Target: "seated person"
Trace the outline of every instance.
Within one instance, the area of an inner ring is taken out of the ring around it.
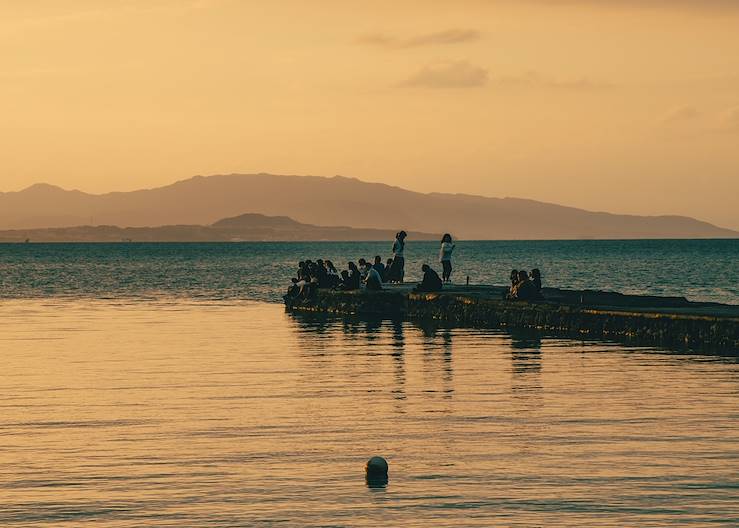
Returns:
[[[305,275],[305,273],[301,273],[302,276],[298,279],[294,278],[291,279],[292,283],[287,292],[287,296],[298,301],[302,301],[310,299],[315,295],[318,287],[318,282],[317,278],[313,277],[312,278]]]
[[[359,267],[358,267],[360,274],[361,281],[364,281],[366,278],[368,270],[370,267],[369,263],[363,258],[360,258],[358,261]]]
[[[340,280],[336,286],[335,285],[335,289],[344,290],[348,289],[349,279],[349,272],[346,270],[342,270],[340,276]]]
[[[382,279],[380,273],[374,267],[370,267],[366,277],[364,281],[368,290],[382,290]]]
[[[342,271],[342,282],[339,289],[347,291],[356,290],[360,289],[361,279],[359,270],[354,262],[348,262],[348,271]]]
[[[295,278],[291,278],[291,285],[288,287],[287,292],[287,296],[291,298],[296,298],[299,294],[300,290],[300,286],[298,286],[299,279]]]
[[[385,266],[382,262],[382,260],[380,256],[379,255],[374,257],[374,263],[372,266],[378,273],[381,278],[383,278],[385,273]]]
[[[391,279],[391,271],[393,260],[392,258],[388,258],[386,263],[385,266],[383,275],[383,282],[389,282]]]
[[[338,286],[340,282],[340,277],[338,272],[333,264],[331,260],[326,260],[325,263],[327,271],[327,275],[329,287],[334,288]]]
[[[531,272],[531,280],[535,287],[537,292],[541,294],[542,290],[542,286],[541,273],[538,268],[534,268]]]
[[[415,291],[433,292],[442,290],[442,281],[437,272],[434,271],[431,267],[425,264],[421,267],[424,274],[422,281],[415,289]]]
[[[510,274],[511,290],[512,290],[515,285],[519,282],[519,271],[515,269],[513,269]]]
[[[318,288],[328,288],[330,287],[328,271],[324,262],[322,259],[317,259],[314,271],[314,276],[318,279]]]
[[[536,300],[540,298],[540,294],[536,289],[533,282],[529,278],[527,272],[524,270],[520,270],[518,276],[519,280],[517,284],[511,288],[511,291],[508,297],[509,299],[527,301]]]

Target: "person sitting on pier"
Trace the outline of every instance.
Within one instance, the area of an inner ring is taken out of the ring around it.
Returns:
[[[345,290],[349,289],[349,281],[350,283],[349,275],[349,271],[343,269],[340,274],[340,281],[334,289],[341,290]]]
[[[315,277],[309,277],[306,271],[300,272],[301,278],[291,278],[292,285],[288,289],[287,296],[298,301],[304,301],[312,298],[315,294],[318,287],[318,279]]]
[[[324,261],[321,259],[317,259],[314,274],[317,280],[319,288],[330,288],[328,270],[325,265]]]
[[[363,258],[360,258],[358,261],[359,266],[358,267],[360,273],[361,281],[365,281],[368,271],[370,267],[369,263]]]
[[[513,269],[510,274],[510,280],[511,284],[510,289],[512,290],[519,281],[519,272],[517,269]]]
[[[291,298],[297,298],[298,295],[300,291],[300,287],[298,285],[299,280],[296,278],[291,278],[291,285],[288,287],[287,292],[287,296]]]
[[[356,290],[360,288],[361,280],[361,276],[359,270],[354,262],[348,262],[348,268],[347,277],[343,284],[342,290]]]
[[[512,287],[508,298],[512,300],[532,301],[540,298],[540,294],[536,289],[533,282],[529,278],[528,273],[524,270],[520,270],[518,273],[518,278],[519,280],[516,285]]]
[[[370,267],[364,282],[366,286],[367,290],[382,290],[382,279],[380,273],[374,267]]]
[[[385,266],[382,262],[382,260],[381,256],[377,255],[374,259],[374,263],[372,266],[378,273],[382,280],[383,276],[384,278],[385,270]]]
[[[383,276],[383,282],[390,282],[391,276],[391,272],[393,260],[392,258],[388,258],[386,262],[384,271]]]
[[[537,292],[541,295],[542,291],[542,286],[541,273],[538,268],[531,269],[531,280]]]
[[[336,287],[340,282],[340,277],[338,272],[331,260],[325,260],[325,264],[326,266],[329,285],[332,288]]]
[[[421,268],[423,272],[423,277],[422,281],[415,289],[415,291],[432,292],[441,291],[443,283],[437,272],[433,270],[429,265],[425,264]]]

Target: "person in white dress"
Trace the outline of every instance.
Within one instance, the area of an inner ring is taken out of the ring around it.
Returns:
[[[452,265],[451,258],[456,244],[453,244],[451,235],[447,233],[442,237],[439,255],[439,260],[443,267],[442,278],[443,282],[451,282]]]

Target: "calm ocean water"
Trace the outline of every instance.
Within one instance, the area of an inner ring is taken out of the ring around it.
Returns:
[[[305,258],[329,258],[342,270],[348,260],[378,256],[389,257],[390,243],[315,243],[110,244],[0,244],[0,297],[20,298],[58,296],[102,298],[135,297],[178,297],[208,299],[243,299],[278,301],[296,270],[298,261]],[[643,241],[583,241],[459,242],[455,254],[455,280],[463,283],[468,275],[473,284],[507,284],[510,269],[541,268],[546,285],[566,288],[611,290],[624,292],[684,296],[692,300],[739,304],[739,240],[647,240]],[[411,242],[406,250],[406,272],[409,280],[419,279],[421,263],[437,265],[438,242]]]
[[[567,526],[588,527],[739,526],[739,360],[679,353],[607,343],[583,342],[536,334],[287,314],[276,301],[299,258],[386,255],[387,244],[316,244],[0,245],[0,513],[0,527],[38,527],[465,526]],[[739,248],[736,241],[592,242],[461,243],[458,256],[458,271],[476,282],[504,282],[510,267],[542,267],[548,284],[685,295],[692,299],[737,302]],[[368,487],[362,466],[372,454],[388,458],[391,476],[386,487]],[[414,266],[435,256],[436,244],[413,244],[408,259]]]

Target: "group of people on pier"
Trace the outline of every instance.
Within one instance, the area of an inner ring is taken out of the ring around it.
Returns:
[[[318,259],[314,261],[309,259],[299,262],[297,273],[288,289],[287,296],[297,300],[307,299],[314,295],[317,290],[322,288],[349,291],[364,288],[368,290],[381,290],[384,284],[403,284],[405,276],[405,248],[407,233],[402,230],[396,234],[392,247],[392,256],[385,263],[380,255],[376,255],[371,261],[364,258],[348,262],[347,268],[339,273],[331,260]],[[440,291],[444,282],[451,282],[452,265],[451,258],[455,246],[449,233],[442,237],[439,259],[443,269],[443,278],[427,264],[422,265],[423,279],[415,288],[419,291]]]
[[[526,270],[520,270],[512,269],[510,276],[511,284],[507,299],[528,301],[535,300],[543,299],[541,274],[539,268],[533,268],[530,275]]]
[[[320,289],[331,289],[348,291],[361,289],[374,290],[383,290],[383,284],[403,284],[405,275],[405,259],[404,254],[407,235],[406,231],[400,231],[396,235],[392,248],[392,256],[384,264],[381,256],[377,255],[370,261],[364,258],[348,262],[346,269],[339,272],[330,260],[318,259],[314,261],[308,259],[299,263],[297,273],[288,289],[287,296],[296,300],[309,299]],[[442,277],[428,264],[423,264],[421,268],[423,275],[421,282],[415,287],[415,291],[430,292],[440,291],[445,283],[451,283],[452,267],[452,256],[455,246],[449,233],[443,235],[439,251],[439,262],[442,267]],[[539,269],[532,269],[531,276],[524,270],[511,270],[511,286],[506,298],[520,300],[533,300],[540,299],[542,295],[541,275]]]

